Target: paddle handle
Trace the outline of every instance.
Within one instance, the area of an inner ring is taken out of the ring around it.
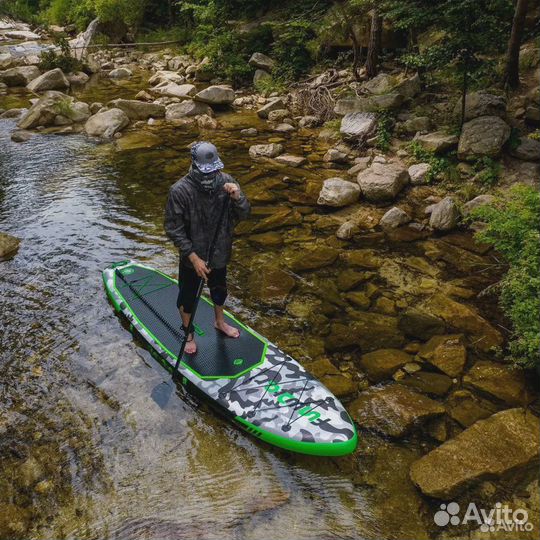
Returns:
[[[173,378],[177,373],[187,342],[189,334],[192,328],[200,297],[204,287],[204,279],[199,277],[199,282],[195,300],[192,311],[190,315],[189,323],[177,357],[173,372]],[[211,242],[208,248],[206,262],[206,266],[209,267],[214,254],[216,244],[220,229],[227,209],[228,209],[230,197],[227,192],[217,223]]]

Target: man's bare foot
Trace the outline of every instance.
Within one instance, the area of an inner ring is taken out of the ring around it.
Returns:
[[[233,338],[237,338],[241,335],[239,329],[232,326],[224,322],[218,323],[216,320],[215,324],[215,328],[219,330],[229,337]]]
[[[190,354],[195,354],[197,350],[197,346],[193,336],[194,335],[190,335],[191,340],[190,338],[187,342],[184,351],[187,354],[192,355]]]

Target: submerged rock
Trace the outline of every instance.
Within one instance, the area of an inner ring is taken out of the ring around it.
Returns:
[[[456,377],[462,374],[467,358],[467,354],[462,335],[445,335],[441,336],[435,336],[420,348],[417,355],[450,377]]]
[[[445,409],[441,404],[406,387],[399,384],[392,384],[381,388],[371,388],[363,392],[360,396],[347,407],[353,419],[363,428],[372,429],[393,437],[402,437],[427,420],[445,414]]]
[[[31,132],[24,130],[15,130],[11,135],[11,140],[15,142],[25,142],[29,140],[34,136]]]
[[[306,163],[307,161],[306,157],[289,154],[283,154],[276,157],[275,160],[278,163],[291,167],[295,168],[300,166]]]
[[[0,259],[5,259],[10,257],[14,255],[18,248],[20,244],[20,240],[17,238],[9,234],[0,232]]]
[[[385,379],[390,379],[397,370],[411,361],[412,357],[408,354],[398,349],[380,349],[361,356],[359,363],[361,367],[367,374],[370,380],[375,382],[379,382]]]
[[[517,369],[514,369],[510,366],[488,361],[481,360],[477,362],[463,378],[464,385],[502,401],[511,406],[525,406],[531,403],[535,398],[535,393],[533,388],[533,384],[525,371]]]
[[[360,187],[356,184],[336,177],[327,179],[324,182],[318,198],[317,204],[322,205],[336,207],[343,207],[354,203],[360,198]]]
[[[436,396],[444,396],[452,386],[453,382],[451,378],[443,374],[420,370],[408,375],[404,378],[400,380],[400,384],[408,386],[420,392]]]
[[[484,420],[480,420],[454,438],[443,444],[412,464],[410,471],[411,480],[425,495],[446,500],[452,499],[468,488],[486,479],[500,480],[537,465],[539,456],[540,421],[536,416],[518,407],[497,413]]]
[[[295,246],[294,250],[283,255],[286,265],[294,272],[317,269],[327,266],[335,262],[339,254],[338,250],[325,244],[319,243],[309,244],[301,246]]]
[[[138,149],[151,148],[161,144],[161,139],[155,134],[145,131],[133,131],[135,132],[128,133],[115,142],[115,146],[118,151],[125,151]]]
[[[266,305],[277,307],[284,307],[288,297],[295,285],[295,280],[290,274],[276,266],[272,265],[264,265],[256,272],[251,272],[248,282],[248,288],[253,297],[258,299]]]
[[[469,427],[477,421],[488,417],[497,412],[497,406],[490,402],[475,395],[467,390],[459,390],[454,392],[449,398],[447,402],[448,413],[450,417],[464,427]]]
[[[350,395],[356,391],[358,385],[349,377],[348,377],[338,370],[326,357],[306,365],[308,371],[318,379],[338,398]]]
[[[133,74],[133,72],[129,69],[125,67],[121,67],[114,69],[109,72],[109,76],[110,78],[120,80],[125,79],[129,79]]]
[[[409,308],[402,312],[399,317],[399,327],[406,335],[424,340],[428,339],[435,335],[443,333],[445,330],[445,324],[442,319],[420,310]]]
[[[269,144],[262,144],[252,145],[249,149],[249,154],[252,159],[260,158],[262,157],[273,158],[283,153],[284,149],[282,144],[276,143],[271,143]]]
[[[188,117],[192,117],[205,114],[211,116],[214,114],[211,108],[207,104],[191,100],[187,100],[181,103],[174,103],[166,107],[165,118],[170,121],[172,120],[176,120]]]

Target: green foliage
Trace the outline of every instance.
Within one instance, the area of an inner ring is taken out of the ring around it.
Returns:
[[[429,182],[442,178],[447,179],[451,179],[454,173],[454,169],[449,158],[438,156],[433,153],[425,150],[419,142],[414,140],[408,145],[407,149],[416,163],[428,163],[431,167],[429,172],[427,173],[426,178]]]
[[[7,16],[17,20],[23,21],[34,24],[38,22],[39,0],[12,0],[4,1],[0,0],[0,16]]]
[[[475,177],[476,181],[485,186],[492,187],[497,183],[500,177],[501,168],[499,163],[491,158],[486,156],[484,156],[476,160],[473,166],[474,169],[477,173]]]
[[[378,120],[376,136],[376,147],[381,150],[387,152],[390,148],[390,146],[393,130],[395,123],[393,116],[387,111],[380,111],[378,114]]]
[[[273,25],[274,42],[272,46],[272,56],[277,63],[272,74],[279,80],[292,81],[297,79],[311,68],[314,62],[309,47],[309,43],[315,36],[311,22],[303,20],[296,20],[291,22],[276,24]]]
[[[487,226],[476,235],[479,241],[493,245],[504,258],[510,267],[500,286],[500,304],[512,324],[512,339],[509,345],[510,355],[515,364],[524,367],[540,367],[540,200],[540,193],[532,187],[521,185],[516,185],[492,206],[485,206],[473,211],[473,218],[483,220]]]
[[[257,81],[254,86],[256,91],[261,94],[267,95],[275,92],[282,93],[286,91],[287,87],[287,83],[283,80],[279,80],[272,76],[273,77],[265,77]]]
[[[71,55],[71,50],[68,41],[64,38],[57,38],[56,43],[60,48],[60,52],[58,53],[52,50],[43,51],[40,56],[40,62],[39,66],[41,70],[46,71],[59,68],[65,73],[75,72],[82,70],[83,66],[82,62]]]

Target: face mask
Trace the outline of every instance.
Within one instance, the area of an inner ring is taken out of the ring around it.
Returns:
[[[193,164],[190,171],[190,175],[197,181],[201,184],[204,190],[210,192],[214,190],[216,186],[219,170],[211,173],[203,173],[194,166]]]

